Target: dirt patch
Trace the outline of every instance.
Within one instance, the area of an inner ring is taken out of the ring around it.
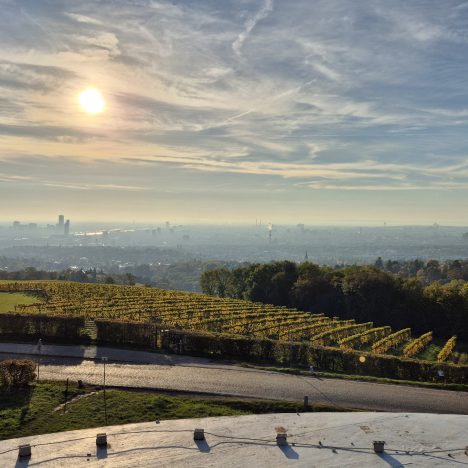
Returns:
[[[80,395],[79,395],[70,400],[68,400],[66,404],[68,405],[83,398],[86,398],[90,396],[101,392],[99,391],[95,391],[93,392]],[[57,412],[63,410],[65,406],[65,403],[64,403],[54,408],[53,412]]]

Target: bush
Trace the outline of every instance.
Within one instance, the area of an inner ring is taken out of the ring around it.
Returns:
[[[140,322],[126,322],[106,320],[94,320],[97,328],[97,343],[121,345],[133,345],[145,347],[155,347],[156,329],[154,325]]]
[[[84,325],[84,317],[51,316],[35,314],[3,313],[0,316],[0,336],[4,339],[36,339],[41,338],[56,341],[54,340],[71,341],[79,341],[81,338],[81,332]]]
[[[34,381],[36,377],[35,371],[36,365],[33,361],[27,360],[5,360],[0,362],[0,387],[12,387],[25,386]]]

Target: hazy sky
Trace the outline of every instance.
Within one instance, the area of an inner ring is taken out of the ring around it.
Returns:
[[[0,219],[41,220],[63,212],[72,219],[93,220],[255,221],[323,223],[468,223],[468,1],[308,0],[87,1],[0,0]],[[89,87],[100,89],[107,104],[104,113],[86,114],[79,106],[78,93]]]

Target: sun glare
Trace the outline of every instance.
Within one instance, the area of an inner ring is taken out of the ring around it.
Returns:
[[[82,92],[79,97],[80,104],[84,111],[88,113],[99,113],[103,111],[105,105],[103,97],[100,91],[94,88],[90,88]]]

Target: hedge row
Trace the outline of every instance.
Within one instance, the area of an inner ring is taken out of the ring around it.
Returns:
[[[368,375],[408,380],[431,381],[441,380],[438,374],[441,369],[445,375],[444,381],[455,383],[468,383],[468,367],[447,363],[443,364],[393,356],[368,353],[322,346],[312,346],[307,343],[292,343],[272,340],[204,333],[199,333],[167,328],[161,329],[154,325],[135,322],[122,322],[106,320],[96,321],[98,342],[120,345],[134,345],[161,349],[165,351],[214,358],[232,358],[241,360],[307,368],[313,366],[318,369],[360,375]]]
[[[33,381],[36,377],[35,371],[36,365],[33,361],[27,360],[5,360],[0,362],[0,387],[13,387],[26,385]]]
[[[53,316],[25,314],[11,313],[1,314],[0,315],[0,337],[3,339],[36,339],[40,338],[64,341],[77,341],[81,338],[84,321],[84,317],[75,317]]]
[[[189,332],[176,329],[160,328],[156,325],[138,322],[125,322],[106,320],[96,320],[97,334],[97,341],[101,343],[120,345],[129,345],[154,348],[191,355],[215,358],[227,358],[280,365],[295,366],[307,368],[313,366],[318,369],[349,374],[368,375],[408,380],[431,381],[440,380],[439,371],[444,371],[444,381],[454,383],[468,383],[468,366],[417,360],[413,359],[321,346],[313,346],[308,343],[293,343],[264,339],[257,339],[229,335]],[[0,314],[0,337],[41,338],[45,339],[77,341],[82,337],[83,317],[69,317],[11,314]]]
[[[168,351],[178,352],[182,351],[186,354],[210,357],[229,358],[234,358],[242,360],[273,363],[279,365],[292,365],[306,368],[313,366],[320,370],[360,375],[367,375],[407,380],[432,381],[440,380],[439,371],[444,371],[444,381],[455,383],[468,383],[468,367],[454,364],[439,364],[435,362],[424,361],[387,355],[377,355],[373,353],[368,353],[322,346],[312,346],[307,343],[292,343],[263,339],[253,339],[238,337],[197,333],[188,333],[178,330],[167,330],[162,336],[161,348]]]
[[[122,345],[127,345],[127,344],[146,347],[156,347],[156,341],[157,332],[155,326],[150,324],[139,322],[125,322],[105,320],[94,320],[97,328],[97,341],[100,343]]]

